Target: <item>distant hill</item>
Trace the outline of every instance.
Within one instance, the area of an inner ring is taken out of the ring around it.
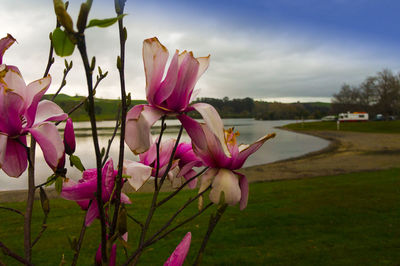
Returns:
[[[115,120],[118,111],[120,100],[112,99],[107,99],[95,98],[95,104],[96,116],[97,120]],[[81,96],[69,96],[65,94],[60,94],[55,98],[55,102],[65,111],[63,112],[68,112],[75,106],[85,99],[87,97]],[[89,117],[83,105],[75,111],[69,116],[75,121],[88,121]],[[132,105],[143,104],[148,103],[144,100],[132,100]],[[52,98],[53,94],[47,94],[42,98],[50,100]]]

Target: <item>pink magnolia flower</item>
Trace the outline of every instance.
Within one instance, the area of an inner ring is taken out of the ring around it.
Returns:
[[[138,190],[151,176],[155,177],[157,169],[157,148],[155,142],[148,151],[139,155],[140,160],[138,162],[127,160],[124,161],[124,174],[131,176],[128,181],[135,190]],[[189,179],[197,174],[192,168],[201,166],[202,163],[192,150],[191,144],[187,143],[180,143],[177,148],[172,165],[168,173],[168,177],[173,184],[178,178],[183,177]],[[173,138],[166,141],[161,142],[159,154],[159,167],[158,178],[162,177],[167,169],[172,152],[176,142]],[[193,188],[196,184],[195,180],[189,183],[189,187]]]
[[[191,232],[188,232],[174,251],[164,264],[164,266],[179,266],[183,265],[185,259],[189,250],[191,241]]]
[[[64,139],[65,153],[69,154],[67,155],[72,155],[75,151],[76,146],[74,129],[73,127],[73,123],[71,118],[68,118],[66,122],[64,133]]]
[[[152,38],[144,40],[143,47],[143,58],[146,77],[146,95],[148,104],[135,106],[127,113],[126,135],[125,140],[130,149],[136,154],[142,153],[148,150],[152,143],[150,131],[151,126],[163,115],[174,115],[183,113],[194,110],[198,111],[213,131],[217,125],[222,125],[222,123],[216,111],[210,104],[200,103],[189,105],[194,95],[194,87],[197,81],[209,66],[209,56],[196,58],[194,57],[192,52],[185,51],[181,53],[177,50],[172,59],[168,71],[163,81],[162,79],[169,54],[167,49],[159,42],[157,38]]]
[[[47,164],[55,171],[64,153],[64,146],[56,126],[48,121],[61,121],[68,117],[59,106],[52,102],[47,100],[39,101],[47,90],[51,82],[51,76],[43,78],[26,85],[17,67],[0,64],[0,166],[7,175],[14,177],[20,176],[25,170],[27,166],[26,136],[29,132],[42,149]],[[16,40],[10,35],[0,40],[0,61],[2,64],[2,56],[7,48]]]
[[[99,217],[98,205],[97,203],[95,194],[97,189],[97,169],[88,169],[83,172],[82,178],[77,182],[69,179],[64,183],[61,194],[63,198],[76,201],[79,206],[84,210],[88,210],[86,217],[86,226],[89,226],[95,219]],[[118,171],[114,169],[113,162],[111,158],[104,166],[102,170],[102,199],[104,203],[110,201],[116,178]],[[121,192],[121,202],[129,204],[131,203],[128,196]]]
[[[248,183],[245,176],[235,171],[241,168],[248,157],[259,149],[263,145],[265,141],[275,136],[275,134],[270,134],[266,135],[250,145],[238,145],[236,141],[236,137],[238,133],[233,132],[233,129],[225,130],[222,128],[219,129],[224,133],[224,137],[220,138],[216,135],[204,124],[199,123],[193,119],[185,115],[180,115],[179,119],[185,127],[192,141],[194,151],[204,164],[211,168],[202,176],[202,183],[200,188],[200,192],[207,188],[212,183],[212,188],[209,196],[211,201],[217,204],[220,202],[220,198],[222,191],[224,194],[224,199],[226,204],[234,205],[240,202],[240,210],[244,209],[247,205],[248,195]]]
[[[113,244],[111,250],[109,258],[109,266],[115,266],[116,264],[116,255],[117,245],[115,244]],[[96,265],[102,265],[101,246],[102,248],[101,242],[99,246],[99,247],[96,253],[95,259],[96,263]]]

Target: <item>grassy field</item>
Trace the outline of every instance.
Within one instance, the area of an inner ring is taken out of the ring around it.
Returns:
[[[367,173],[359,173],[299,180],[285,181],[251,184],[248,208],[241,212],[237,207],[229,207],[212,236],[204,257],[204,265],[398,265],[400,260],[400,168]],[[34,264],[39,265],[58,265],[63,253],[68,266],[73,256],[66,238],[70,235],[78,236],[83,214],[74,202],[59,199],[51,201],[51,212],[48,221],[48,229],[40,241],[34,248]],[[147,250],[142,256],[141,265],[161,265],[169,255],[187,231],[191,231],[193,236],[192,244],[187,261],[192,262],[199,247],[201,239],[206,229],[208,218],[214,207],[198,219],[183,227]],[[0,209],[0,240],[20,254],[23,254],[22,244],[23,220],[21,216]],[[79,261],[79,265],[91,265],[100,240],[96,235],[99,229],[97,220],[87,231],[83,249]],[[196,191],[185,191],[178,198],[162,207],[155,217],[154,229],[159,227],[186,198],[194,195]],[[143,221],[151,195],[143,193],[129,195],[134,203],[129,208],[129,213]],[[137,225],[129,222],[129,232],[130,246],[135,248],[138,236]],[[40,228],[42,215],[39,205],[35,205],[36,209],[33,226],[37,234]],[[197,210],[195,205],[177,219],[181,221]],[[0,252],[0,260],[7,265],[16,264]],[[0,204],[23,210],[24,203]],[[119,258],[125,257],[119,248]]]
[[[343,131],[364,132],[373,133],[400,133],[400,120],[395,121],[379,121],[357,122],[344,122],[340,123],[340,130]],[[300,131],[315,130],[336,130],[337,128],[336,122],[307,122],[301,123],[290,124],[283,127],[292,130]]]

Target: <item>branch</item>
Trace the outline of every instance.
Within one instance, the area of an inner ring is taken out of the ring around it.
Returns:
[[[156,207],[159,207],[168,201],[181,191],[184,187],[196,178],[200,176],[207,170],[208,170],[208,167],[206,167],[203,169],[197,174],[191,178],[189,179],[184,183],[177,189],[165,198],[158,203]]]
[[[0,209],[2,209],[14,212],[22,216],[24,216],[24,214],[18,210],[12,208],[0,206]]]
[[[18,255],[12,251],[8,248],[0,241],[0,248],[2,249],[4,254],[11,257],[25,265],[34,265],[31,263],[27,260]]]
[[[32,247],[38,242],[44,232],[47,228],[47,223],[46,225],[48,214],[45,214],[42,224],[42,228],[38,235],[35,239],[32,244]]]
[[[52,95],[51,101],[54,101],[55,99],[62,89],[66,84],[66,78],[69,72],[72,68],[73,65],[72,60],[68,65],[68,61],[66,59],[65,62],[65,68],[63,74],[63,78],[59,88],[53,96]]]
[[[115,125],[113,133],[111,137],[108,141],[108,145],[102,162],[102,166],[104,166],[107,160],[112,143],[116,135],[118,128],[120,124],[119,117],[120,113],[120,109],[119,108],[117,113],[116,120],[116,125]]]
[[[138,224],[142,229],[144,225],[142,224],[144,223],[142,223],[138,220],[132,216],[128,213],[127,214],[128,219],[129,218],[137,224]]]
[[[191,221],[201,214],[206,210],[213,205],[215,204],[211,202],[199,211],[194,215],[188,218],[174,227],[169,230],[160,236],[157,237],[150,241],[149,246],[153,244],[162,239],[177,229],[187,223]]]
[[[80,234],[77,246],[75,252],[73,260],[71,265],[74,266],[78,265],[77,264],[77,261],[79,257],[80,252],[82,244],[86,230],[86,225],[85,225],[87,213],[87,210],[86,212],[83,221],[83,225],[82,225]],[[89,208],[92,203],[92,201],[90,201],[89,206]]]
[[[84,65],[87,83],[88,93],[88,111],[90,119],[91,124],[92,134],[95,151],[96,158],[97,178],[97,185],[96,198],[98,205],[100,219],[101,229],[101,242],[102,246],[101,251],[102,257],[102,261],[107,262],[106,243],[106,228],[105,215],[103,206],[102,195],[102,174],[101,155],[99,145],[97,130],[95,110],[94,100],[94,96],[92,74],[93,69],[94,65],[90,66],[89,63],[86,47],[85,36],[84,34],[77,34],[77,45]]]
[[[177,216],[188,206],[194,201],[197,199],[210,189],[211,189],[211,185],[210,184],[207,188],[200,193],[199,193],[193,198],[189,198],[187,202],[174,214],[172,216],[151,238],[147,241],[145,242],[152,242],[155,237],[156,237],[166,229],[167,229]]]
[[[121,128],[120,141],[119,152],[118,169],[118,173],[116,179],[116,195],[114,213],[112,222],[111,226],[110,235],[113,235],[116,229],[119,210],[120,209],[121,199],[120,201],[122,187],[123,183],[122,181],[123,163],[124,158],[125,138],[126,119],[127,109],[127,101],[125,85],[125,75],[124,71],[125,63],[125,45],[127,37],[126,29],[123,24],[123,18],[118,20],[120,43],[120,55],[117,59],[117,67],[119,71],[120,80],[121,96]],[[122,15],[123,9],[116,10],[117,16]]]
[[[168,175],[168,173],[172,166],[174,158],[177,148],[179,144],[179,142],[183,132],[183,127],[181,124],[180,129],[178,135],[173,151],[172,151],[168,165],[160,181],[160,184],[158,189],[160,190],[165,180]]]
[[[205,235],[201,246],[198,252],[197,256],[193,265],[198,265],[201,263],[204,251],[208,241],[212,233],[223,214],[226,210],[228,206],[226,203],[218,208],[216,213],[215,216],[211,215],[210,219],[209,226]]]

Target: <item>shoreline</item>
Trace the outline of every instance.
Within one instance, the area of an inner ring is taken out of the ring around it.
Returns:
[[[297,133],[310,135],[328,140],[331,143],[325,148],[296,157],[285,159],[270,163],[247,167],[238,171],[245,175],[250,183],[277,181],[282,180],[307,178],[356,172],[378,170],[392,168],[400,166],[400,134],[370,133],[349,132],[335,131],[293,131]],[[8,191],[0,191],[0,202],[8,202],[25,201],[27,190],[12,190]],[[153,184],[148,182],[138,192],[143,193],[152,192],[153,188]],[[55,198],[60,197],[54,188],[46,189],[49,198]],[[170,191],[173,189],[167,181],[161,191]],[[135,192],[131,189],[123,189],[128,193]],[[39,199],[39,194],[37,190],[35,198]],[[291,131],[285,128],[280,129]]]

